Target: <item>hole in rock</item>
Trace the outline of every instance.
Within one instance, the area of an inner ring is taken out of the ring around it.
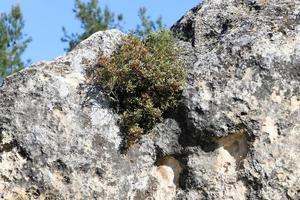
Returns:
[[[179,181],[180,175],[183,169],[183,167],[182,163],[172,156],[165,156],[157,161],[156,165],[158,166],[157,169],[157,173],[162,181],[172,183],[177,187],[179,187]]]
[[[222,147],[229,152],[229,153],[236,161],[236,168],[239,168],[240,162],[245,158],[246,158],[248,152],[248,148],[247,137],[245,133],[244,132],[240,132],[240,133],[231,134],[225,137],[219,138],[216,141],[219,147]]]

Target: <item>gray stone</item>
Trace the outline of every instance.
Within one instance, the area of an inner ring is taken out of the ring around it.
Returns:
[[[172,113],[126,152],[122,152],[123,134],[118,126],[119,116],[109,107],[110,103],[99,87],[90,84],[87,73],[101,55],[110,56],[121,44],[121,38],[124,34],[116,30],[112,30],[96,33],[81,43],[71,52],[52,61],[38,63],[27,69],[6,78],[0,88],[0,199],[154,199],[158,200],[177,199],[232,199],[236,200],[251,199],[300,199],[300,18],[300,2],[292,0],[208,0],[191,10],[171,28],[181,36],[177,43],[183,50],[180,58],[188,71],[187,85],[183,92],[183,98],[176,112]]]
[[[118,124],[118,117],[109,106],[109,103],[99,88],[90,85],[86,78],[86,69],[94,65],[100,55],[110,55],[120,43],[123,34],[116,30],[96,33],[81,43],[71,52],[50,62],[41,62],[6,79],[0,93],[0,199],[31,199],[35,198],[44,199],[132,199],[139,195],[150,196],[145,192],[151,189],[151,180],[154,186],[160,183],[155,177],[156,173],[156,155],[153,140],[142,142],[140,149],[133,149],[125,155],[120,153],[122,138]]]
[[[300,143],[298,138],[300,134],[300,61],[299,57],[300,31],[300,1],[285,0],[281,1],[271,0],[257,0],[253,1],[231,0],[226,1],[216,0],[208,0],[196,7],[174,25],[172,29],[181,35],[182,39],[179,43],[185,50],[182,58],[188,70],[188,85],[183,94],[183,104],[178,118],[183,130],[181,144],[191,149],[187,163],[188,171],[184,181],[188,199],[300,199],[300,193]]]

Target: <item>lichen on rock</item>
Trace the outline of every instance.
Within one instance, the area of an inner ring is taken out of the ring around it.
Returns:
[[[181,103],[176,112],[172,113],[145,135],[124,154],[119,151],[124,136],[119,127],[119,117],[111,107],[100,88],[89,86],[85,70],[95,64],[100,56],[110,56],[121,43],[121,38],[124,34],[116,30],[112,30],[96,33],[81,43],[71,52],[52,61],[38,63],[27,69],[6,78],[0,88],[0,199],[186,199],[261,199],[278,200],[287,199],[298,200],[300,196],[300,68],[300,2],[291,0],[270,0],[266,1],[252,0],[207,0],[184,15],[171,29],[181,35],[176,44],[184,50],[180,58],[184,64],[188,74],[188,83],[183,92]]]

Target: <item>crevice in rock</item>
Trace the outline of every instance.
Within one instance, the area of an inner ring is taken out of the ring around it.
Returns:
[[[231,134],[227,136],[219,138],[216,139],[216,143],[217,143],[219,147],[222,147],[229,152],[229,153],[236,161],[236,169],[238,170],[240,166],[241,161],[246,158],[247,154],[249,149],[248,144],[246,133],[243,131],[237,133]]]
[[[175,155],[167,155],[157,160],[155,164],[156,165],[158,166],[158,170],[163,170],[160,172],[164,173],[164,170],[167,168],[171,169],[172,173],[174,173],[170,175],[173,176],[173,182],[176,186],[178,189],[180,180],[181,173],[183,170],[183,165],[179,160],[175,158],[177,156]],[[164,176],[163,173],[162,175]]]
[[[147,189],[143,191],[136,191],[133,199],[160,199],[169,200],[174,199],[179,188],[179,179],[182,169],[180,161],[176,157],[178,155],[168,155],[157,159],[155,163],[156,166],[152,168],[151,172],[151,176],[149,177],[147,185],[148,185]]]
[[[237,181],[241,181],[247,189],[247,199],[262,199],[261,192],[263,186],[260,178],[252,176],[250,172],[244,168],[243,160],[246,159],[250,161],[250,165],[254,165],[250,168],[256,169],[258,173],[262,176],[266,176],[259,170],[260,167],[253,157],[251,149],[253,148],[253,144],[257,136],[252,131],[257,129],[257,121],[252,121],[250,124],[244,125],[244,129],[242,128],[240,132],[233,133],[228,135],[224,137],[218,138],[215,139],[217,144],[221,147],[228,151],[228,153],[236,160]],[[263,178],[267,180],[267,177]]]
[[[248,129],[247,135],[245,135],[247,140],[247,148],[248,146],[247,153],[247,163],[248,161],[250,165],[253,165],[249,168],[248,166],[245,170],[241,161],[237,167],[238,167],[238,180],[242,181],[245,186],[247,189],[247,199],[251,200],[254,199],[262,199],[261,192],[262,188],[263,190],[263,185],[261,180],[261,176],[265,177],[263,179],[267,180],[268,179],[265,174],[261,171],[261,167],[254,157],[252,152],[251,149],[253,149],[253,144],[257,136],[250,130],[254,130],[256,129],[252,127],[252,129]],[[261,175],[259,176],[254,176],[248,171],[252,168],[257,173]],[[253,125],[257,126],[256,121],[252,123],[255,124]]]
[[[188,159],[188,153],[184,151],[182,152],[165,155],[163,151],[159,146],[155,145],[156,159],[156,160],[154,164],[159,167],[160,166],[165,166],[171,168],[174,174],[174,179],[173,181],[176,186],[177,189],[185,189],[186,182],[186,178],[188,173],[187,165]]]

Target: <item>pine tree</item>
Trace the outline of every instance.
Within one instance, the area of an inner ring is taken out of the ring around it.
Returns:
[[[86,4],[80,0],[75,0],[75,7],[72,11],[75,13],[76,17],[81,23],[81,28],[83,29],[83,33],[76,33],[68,34],[65,27],[63,27],[63,32],[64,36],[61,39],[62,42],[68,43],[68,47],[64,50],[68,51],[72,50],[78,43],[87,38],[94,33],[101,30],[105,30],[113,28],[121,28],[120,22],[121,24],[123,21],[123,16],[119,13],[116,18],[114,13],[110,11],[108,7],[105,7],[103,12],[99,5],[98,0],[89,0]],[[134,35],[142,38],[148,35],[152,32],[158,31],[164,29],[166,25],[163,25],[162,18],[160,17],[155,21],[151,20],[150,16],[147,16],[146,11],[147,13],[146,7],[141,7],[138,14],[141,24],[137,26],[135,30],[129,31]]]
[[[31,41],[31,38],[23,34],[24,22],[20,7],[21,6],[17,5],[12,7],[10,13],[6,14],[7,13],[1,13],[0,16],[0,77],[4,77],[9,75],[25,67],[25,63],[22,61],[21,56]]]
[[[137,25],[136,30],[133,31],[134,35],[135,35],[142,38],[147,36],[148,35],[152,32],[156,32],[166,28],[162,21],[162,17],[157,18],[156,21],[151,20],[151,17],[146,14],[147,13],[147,9],[145,7],[141,7],[139,10],[138,15],[141,22],[141,24],[139,25]]]
[[[75,13],[76,17],[81,23],[81,28],[83,29],[83,33],[79,34],[80,33],[72,33],[70,36],[67,32],[65,27],[63,27],[63,31],[64,35],[61,39],[62,42],[68,42],[68,47],[64,50],[68,51],[72,50],[78,43],[87,38],[94,33],[101,30],[107,30],[107,29],[120,27],[119,23],[123,21],[123,16],[119,14],[115,18],[115,14],[106,7],[103,10],[99,7],[98,0],[90,0],[89,2],[85,3],[80,0],[75,0],[75,7],[72,11]]]

